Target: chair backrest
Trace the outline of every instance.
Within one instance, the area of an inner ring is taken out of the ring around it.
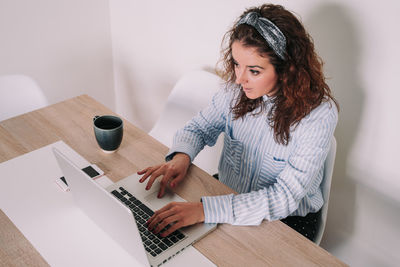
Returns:
[[[165,145],[171,147],[174,135],[178,129],[182,128],[187,122],[210,103],[214,94],[218,91],[222,83],[220,77],[215,74],[206,71],[199,70],[192,71],[184,75],[178,80],[167,99],[166,104],[161,115],[149,133],[152,136]],[[215,146],[211,147],[205,147],[196,158],[193,163],[212,175],[218,172],[218,167],[219,157],[221,153],[223,144],[223,139],[221,134]]]
[[[324,176],[322,182],[322,193],[324,201],[324,204],[321,210],[321,214],[318,227],[317,229],[317,233],[314,239],[314,242],[319,245],[321,241],[324,231],[326,223],[328,211],[329,198],[330,194],[331,184],[334,165],[336,153],[336,149],[337,145],[335,137],[333,136],[328,154],[324,164]]]
[[[41,89],[34,80],[27,76],[21,75],[7,75],[3,76],[0,76],[0,121],[37,109],[48,105],[48,102]]]

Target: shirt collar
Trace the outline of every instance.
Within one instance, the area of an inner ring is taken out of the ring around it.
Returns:
[[[276,97],[272,96],[263,95],[262,98],[264,103],[267,104],[273,103],[273,102],[275,98]]]

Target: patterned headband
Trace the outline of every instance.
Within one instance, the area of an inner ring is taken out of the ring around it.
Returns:
[[[286,39],[285,37],[278,27],[269,20],[263,17],[260,17],[259,13],[253,12],[248,13],[237,22],[236,26],[243,24],[249,25],[255,28],[261,35],[266,41],[276,54],[283,60],[285,60],[286,43]]]

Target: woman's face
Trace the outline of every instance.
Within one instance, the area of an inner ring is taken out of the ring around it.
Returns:
[[[242,89],[248,98],[255,99],[265,95],[272,96],[276,90],[275,86],[277,82],[277,75],[274,66],[270,63],[269,58],[260,56],[255,47],[246,47],[239,41],[235,41],[232,45],[232,53],[235,69],[236,83],[241,85]]]

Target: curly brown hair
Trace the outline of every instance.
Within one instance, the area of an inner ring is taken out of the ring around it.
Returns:
[[[279,143],[287,145],[290,139],[291,128],[295,128],[302,119],[323,102],[332,100],[338,108],[338,104],[332,95],[329,87],[326,83],[322,68],[323,63],[320,57],[316,54],[312,38],[306,31],[301,22],[290,12],[280,5],[264,4],[263,6],[247,9],[238,20],[250,12],[256,12],[268,19],[276,25],[286,37],[286,46],[285,61],[278,57],[255,28],[246,24],[236,25],[224,35],[223,44],[227,42],[227,47],[223,49],[221,61],[223,65],[222,75],[228,84],[235,84],[236,77],[232,52],[232,44],[236,41],[240,41],[244,46],[256,48],[260,56],[268,57],[278,76],[276,87],[277,91],[273,98],[273,107],[268,113],[269,124],[274,130],[275,140]],[[233,86],[234,90],[240,90],[238,98],[232,104],[231,109],[235,119],[243,118],[248,113],[261,106],[261,113],[264,107],[262,97],[255,99],[248,99],[238,84],[237,86]]]

